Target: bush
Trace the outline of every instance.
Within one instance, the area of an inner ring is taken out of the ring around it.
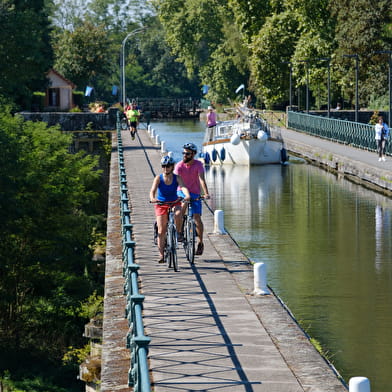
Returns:
[[[46,94],[43,92],[33,92],[32,103],[31,107],[32,111],[35,111],[39,112],[43,111],[45,102],[45,98]]]
[[[72,92],[73,96],[73,101],[74,105],[80,108],[82,108],[84,104],[84,92],[80,91],[74,91]]]
[[[71,112],[82,112],[82,111],[79,106],[76,106],[72,108],[68,111]]]

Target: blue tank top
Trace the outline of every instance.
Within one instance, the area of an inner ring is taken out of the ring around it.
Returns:
[[[177,193],[178,184],[177,180],[177,176],[173,173],[173,180],[171,184],[169,185],[165,184],[163,177],[163,174],[160,174],[160,180],[158,188],[157,199],[160,201],[174,201],[178,198]]]

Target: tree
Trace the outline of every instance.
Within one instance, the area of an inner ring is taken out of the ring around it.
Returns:
[[[199,95],[199,91],[197,79],[189,79],[186,72],[184,65],[177,61],[164,39],[164,32],[161,25],[156,17],[149,17],[145,22],[146,30],[141,34],[136,35],[126,47],[126,80],[127,91],[134,97],[184,97],[189,96],[196,97]]]
[[[49,42],[49,23],[43,0],[26,1],[8,0],[0,2],[0,56],[2,60],[0,64],[0,95],[10,98],[20,105],[26,107],[30,101],[33,91],[41,90],[45,87],[46,79],[45,75],[52,63],[52,54]]]
[[[289,11],[268,17],[266,22],[258,35],[254,37],[250,46],[251,52],[251,88],[258,100],[264,103],[267,107],[271,107],[274,103],[282,101],[285,97],[288,85],[287,78],[283,76],[287,74],[287,65],[282,64],[282,60],[292,59],[295,49],[295,45],[298,39],[298,23]]]
[[[73,155],[68,152],[70,137],[61,133],[58,128],[47,128],[45,123],[24,122],[22,118],[10,116],[2,107],[0,111],[0,220],[0,257],[2,261],[0,267],[0,347],[10,347],[17,352],[25,349],[32,354],[44,353],[53,359],[59,359],[68,345],[81,339],[81,328],[84,321],[77,316],[80,303],[90,295],[94,287],[94,283],[89,274],[92,268],[90,244],[94,224],[92,203],[97,196],[96,187],[100,174],[96,169],[97,159],[80,153]],[[11,369],[15,364],[9,361],[7,369]]]
[[[388,32],[388,26],[391,26],[392,18],[392,9],[390,1],[384,0],[372,2],[361,0],[355,2],[346,0],[338,4],[331,2],[330,7],[332,14],[337,20],[335,35],[337,44],[335,54],[337,81],[345,95],[352,102],[355,95],[355,79],[354,72],[355,62],[351,59],[343,58],[344,54],[358,54],[360,63],[359,82],[359,98],[361,103],[367,105],[371,96],[376,92],[380,96],[385,95],[388,87],[387,80],[386,59],[375,55],[376,50],[390,50],[392,42],[391,36]]]
[[[67,30],[62,30],[52,39],[55,55],[55,62],[54,67],[67,78],[71,80],[80,88],[84,89],[86,85],[94,85],[97,79],[109,77],[113,70],[113,49],[112,42],[103,25],[97,26],[89,22],[84,22],[73,31]]]

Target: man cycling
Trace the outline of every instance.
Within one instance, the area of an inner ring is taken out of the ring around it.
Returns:
[[[183,147],[183,159],[175,165],[174,174],[180,175],[186,187],[189,191],[192,199],[199,199],[202,188],[204,199],[210,199],[206,183],[203,164],[198,160],[194,159],[197,152],[197,148],[195,144],[191,143],[186,143]],[[201,219],[202,207],[201,200],[192,201],[192,209],[199,241],[195,255],[202,255],[204,249],[203,238],[203,223]],[[186,203],[183,203],[182,210],[182,214],[185,215]],[[179,190],[177,195],[184,197],[183,193]]]

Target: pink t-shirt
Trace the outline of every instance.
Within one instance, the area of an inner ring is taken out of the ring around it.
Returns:
[[[178,162],[175,167],[174,173],[180,175],[183,180],[185,185],[190,192],[196,194],[200,194],[200,185],[199,174],[204,173],[204,168],[202,163],[197,160],[193,160],[193,162],[191,165],[187,164],[182,161]]]
[[[217,125],[216,124],[216,113],[212,111],[209,111],[207,114],[207,125],[208,127]]]

